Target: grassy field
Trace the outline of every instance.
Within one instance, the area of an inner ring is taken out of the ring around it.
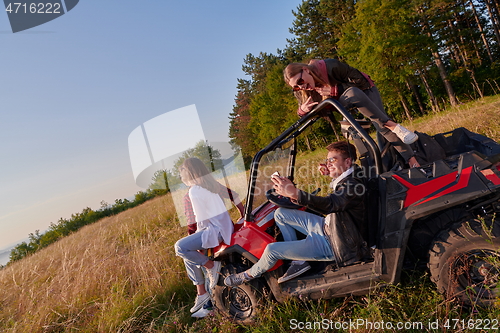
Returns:
[[[186,234],[186,228],[179,225],[171,195],[156,198],[137,207],[90,225],[31,256],[10,265],[0,271],[0,332],[279,332],[291,331],[295,322],[318,322],[315,329],[297,329],[293,331],[322,332],[353,320],[359,325],[339,331],[370,332],[403,331],[408,332],[441,332],[442,328],[434,330],[432,326],[437,320],[442,324],[449,320],[450,332],[459,331],[453,327],[457,320],[500,319],[500,308],[482,309],[464,309],[437,293],[426,272],[404,271],[400,284],[377,290],[368,295],[310,302],[291,300],[283,304],[267,301],[257,322],[250,326],[240,326],[216,314],[201,320],[192,319],[188,311],[194,299],[195,289],[187,278],[182,261],[174,255],[173,244]],[[438,113],[405,124],[410,128],[432,134],[462,126],[500,141],[500,95]],[[312,166],[324,158],[324,152],[318,151],[308,154],[300,154],[298,166]],[[311,189],[326,185],[314,172],[304,172],[299,181],[309,185]],[[388,322],[395,325],[399,322],[406,326],[406,330],[386,329]],[[239,216],[234,209],[231,213],[234,221]]]
[[[431,114],[421,117],[410,123],[405,123],[409,128],[432,135],[438,133],[447,132],[459,127],[464,127],[472,131],[489,137],[498,142],[500,141],[500,95],[488,97],[481,100],[461,105],[436,114]]]

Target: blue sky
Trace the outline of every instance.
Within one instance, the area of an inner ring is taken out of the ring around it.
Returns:
[[[44,231],[50,224],[88,207],[98,209],[102,200],[113,203],[115,199],[130,197],[142,189],[134,183],[126,139],[134,129],[150,119],[172,110],[195,104],[207,139],[211,141],[227,141],[228,117],[234,103],[237,79],[245,77],[241,69],[245,55],[262,52],[275,53],[286,46],[286,39],[292,37],[288,30],[294,18],[292,12],[302,2],[298,0],[254,1],[133,1],[129,0],[111,1],[81,0],[73,10],[54,20],[23,32],[12,33],[6,13],[0,13],[1,64],[0,97],[0,249],[18,243],[36,230]]]

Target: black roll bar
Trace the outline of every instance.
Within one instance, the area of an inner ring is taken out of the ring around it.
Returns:
[[[330,117],[330,119],[335,120],[331,111],[336,111],[342,115],[367,143],[374,159],[377,178],[382,172],[382,166],[380,150],[373,140],[346,109],[335,99],[329,98],[318,104],[313,110],[293,124],[264,148],[255,155],[251,163],[250,175],[250,179],[248,187],[244,221],[253,221],[252,211],[253,201],[253,194],[258,174],[258,166],[262,157],[268,152],[273,150],[284,142],[291,133],[295,137],[316,121],[319,117],[326,116]],[[333,106],[333,110],[325,109],[329,106]]]

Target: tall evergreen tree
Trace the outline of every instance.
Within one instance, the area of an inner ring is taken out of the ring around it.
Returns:
[[[354,15],[354,8],[355,0],[305,0],[293,13],[295,18],[289,31],[297,37],[293,40],[289,40],[290,48],[296,49],[303,59],[305,55],[310,58],[332,58],[337,56],[338,50],[337,42],[341,37],[341,33],[342,27],[352,19]]]
[[[254,135],[250,126],[252,116],[250,112],[250,106],[253,99],[265,90],[266,82],[266,77],[269,71],[273,66],[281,61],[280,56],[265,53],[261,53],[257,56],[249,54],[245,57],[242,69],[249,79],[238,79],[238,90],[233,108],[233,112],[229,115],[230,123],[229,136],[234,149],[241,148],[244,160],[247,164],[259,147],[254,139]]]
[[[449,4],[447,0],[414,0],[416,10],[419,14],[419,23],[422,29],[422,33],[428,37],[428,46],[431,51],[434,62],[438,70],[439,75],[443,83],[451,105],[454,106],[459,104],[454,90],[450,80],[442,54],[440,52],[440,46],[442,45],[443,23],[446,19],[446,9]]]
[[[284,64],[273,66],[269,71],[266,77],[265,85],[262,90],[252,99],[250,107],[250,116],[251,114],[250,127],[257,147],[262,148],[268,144],[285,129],[298,119],[295,111],[297,107],[297,103],[291,91],[290,87],[286,85],[283,79],[283,72]]]
[[[249,125],[250,123],[250,111],[249,111],[251,96],[252,98],[251,89],[251,82],[248,80],[238,79],[238,91],[235,100],[235,104],[233,107],[233,111],[230,115],[230,125],[229,132],[230,142],[234,150],[240,148],[246,162],[249,162],[247,157],[256,149]]]
[[[404,0],[364,0],[356,3],[356,16],[344,27],[342,39],[339,41],[340,53],[350,65],[368,73],[377,83],[386,104],[390,106],[389,113],[396,117],[401,112],[396,109],[402,109],[408,119],[412,117],[408,102],[407,89],[408,82],[413,80],[418,69],[423,68],[430,54],[425,47],[426,40],[420,35],[413,24],[415,20],[415,14],[410,4]]]

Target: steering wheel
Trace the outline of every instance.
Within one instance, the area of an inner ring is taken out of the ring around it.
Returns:
[[[298,209],[303,207],[292,202],[290,198],[286,197],[276,194],[275,189],[271,189],[266,192],[266,197],[269,201],[277,206],[284,208],[293,209]]]

